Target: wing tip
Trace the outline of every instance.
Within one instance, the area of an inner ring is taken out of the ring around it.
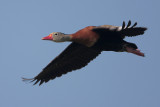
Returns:
[[[135,36],[141,35],[145,33],[145,31],[149,28],[145,27],[135,27],[137,26],[137,22],[136,22],[131,26],[130,27],[131,23],[131,20],[129,20],[127,25],[125,27],[125,22],[123,21],[121,32],[123,36],[124,34],[123,38],[126,36],[130,37]]]
[[[27,81],[33,81],[35,79],[33,78],[30,79],[22,77],[22,81],[26,82]]]
[[[36,85],[40,80],[38,79],[34,78],[30,78],[30,79],[22,77],[22,81],[24,82],[28,82],[31,83],[35,81],[36,82],[32,85]],[[41,79],[41,82],[40,81],[39,86],[45,81],[42,81]]]

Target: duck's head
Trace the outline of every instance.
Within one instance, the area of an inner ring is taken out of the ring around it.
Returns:
[[[47,36],[42,38],[42,40],[50,40],[56,42],[61,42],[70,41],[71,40],[71,36],[70,35],[59,32],[54,32],[52,33],[51,33]]]

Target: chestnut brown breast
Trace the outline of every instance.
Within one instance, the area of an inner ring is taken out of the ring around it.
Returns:
[[[91,30],[95,27],[93,26],[89,26],[85,28],[80,30],[77,32],[71,35],[72,37],[72,41],[82,44],[88,47],[90,47],[94,45],[97,41],[99,39],[99,35],[93,31]]]

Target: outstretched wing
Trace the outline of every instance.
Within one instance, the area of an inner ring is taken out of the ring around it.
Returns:
[[[39,85],[40,85],[44,82],[48,82],[48,81],[56,78],[62,76],[62,74],[65,74],[72,71],[72,70],[76,70],[81,68],[85,66],[92,60],[101,53],[101,50],[97,50],[92,48],[89,48],[87,47],[73,42],[58,56],[45,67],[37,76],[32,79],[32,82],[35,81],[34,85],[38,83],[40,81]]]
[[[136,27],[137,23],[136,21],[130,28],[131,23],[130,19],[128,23],[126,27],[125,25],[125,21],[124,23],[123,21],[122,28],[120,31],[121,35],[130,37],[135,36],[141,35],[145,33],[143,32],[148,29],[145,27]]]
[[[131,22],[129,19],[127,26],[123,20],[123,22],[122,26],[117,26],[107,25],[103,25],[95,27],[94,27],[93,31],[97,31],[96,32],[98,31],[102,33],[103,32],[110,34],[112,32],[119,34],[119,36],[121,36],[123,38],[126,36],[130,37],[144,34],[144,31],[148,29],[145,27],[136,27],[137,23],[136,21],[131,27]]]

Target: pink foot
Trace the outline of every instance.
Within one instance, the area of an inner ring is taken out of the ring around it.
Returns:
[[[145,56],[144,53],[140,52],[140,50],[138,49],[134,49],[130,47],[126,47],[126,50],[127,52],[135,54],[139,56],[143,56],[144,57]]]

